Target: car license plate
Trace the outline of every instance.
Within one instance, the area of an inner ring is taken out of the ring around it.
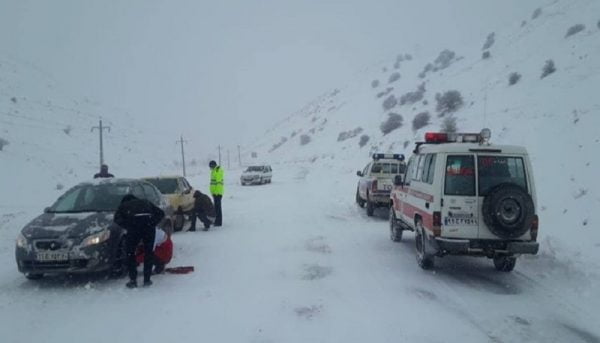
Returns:
[[[69,259],[69,256],[68,252],[40,252],[36,253],[36,260],[41,261],[64,261]]]

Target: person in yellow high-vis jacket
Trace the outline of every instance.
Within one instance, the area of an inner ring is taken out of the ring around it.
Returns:
[[[211,170],[210,187],[210,191],[213,197],[216,217],[215,219],[214,226],[218,227],[222,226],[222,211],[221,202],[224,192],[224,172],[221,166],[218,166],[215,161],[210,161],[209,166]]]

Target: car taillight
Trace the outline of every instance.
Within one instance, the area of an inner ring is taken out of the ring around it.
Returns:
[[[377,191],[377,184],[378,186],[377,180],[373,180],[371,186],[372,191]]]
[[[441,234],[441,212],[437,211],[433,212],[433,228],[434,236],[440,236]]]
[[[534,219],[533,219],[530,232],[532,240],[535,241],[537,240],[539,224],[539,219],[537,215],[534,215]]]

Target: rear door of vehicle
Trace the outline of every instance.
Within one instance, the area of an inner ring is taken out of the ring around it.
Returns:
[[[452,238],[468,238],[473,239],[479,236],[480,207],[477,194],[475,154],[447,154],[445,162],[445,167],[443,181],[443,192],[442,196],[443,200],[442,213],[442,236]]]
[[[359,190],[359,194],[362,199],[366,200],[366,194],[370,178],[370,171],[372,163],[370,163],[362,170],[362,175],[359,180],[359,187],[358,185]]]
[[[489,153],[480,153],[477,157],[478,192],[479,200],[478,213],[483,217],[482,210],[483,200],[495,186],[506,183],[516,184],[531,193],[526,172],[525,160],[524,156],[512,155],[505,155]],[[491,232],[481,217],[479,224],[479,239],[498,239],[498,237]]]

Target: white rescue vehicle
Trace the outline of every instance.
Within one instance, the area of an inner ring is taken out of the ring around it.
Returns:
[[[426,133],[424,142],[417,143],[413,155],[409,160],[405,177],[397,177],[394,181],[394,188],[391,193],[390,222],[390,236],[393,241],[400,241],[404,230],[415,231],[417,263],[424,269],[434,268],[434,258],[448,255],[461,255],[484,256],[492,258],[496,269],[500,271],[513,271],[519,254],[537,254],[539,247],[537,241],[538,229],[538,218],[536,214],[536,195],[532,167],[525,147],[489,144],[490,129],[485,129],[479,134]]]
[[[360,178],[357,186],[356,197],[356,202],[362,207],[366,206],[367,216],[373,216],[375,208],[380,207],[388,207],[390,204],[390,193],[393,187],[394,176],[405,174],[406,165],[404,161],[405,157],[401,154],[382,154],[378,153],[373,155],[373,161],[369,163],[362,171],[358,171],[357,174]]]

